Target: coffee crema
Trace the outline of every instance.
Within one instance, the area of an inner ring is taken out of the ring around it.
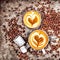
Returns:
[[[23,21],[26,26],[30,28],[34,28],[38,27],[41,23],[41,15],[36,11],[32,10],[27,12],[26,13],[24,16]]]
[[[28,40],[29,44],[32,48],[36,50],[40,50],[46,47],[48,43],[48,36],[46,32],[42,30],[36,30],[32,32],[29,36]]]

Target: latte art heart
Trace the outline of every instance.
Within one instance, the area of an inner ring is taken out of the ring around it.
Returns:
[[[28,11],[24,16],[23,21],[26,26],[30,28],[35,28],[39,26],[40,26],[41,22],[41,16],[37,11],[31,10],[32,11]]]
[[[45,39],[43,35],[41,33],[40,36],[37,32],[35,33],[34,33],[33,37],[33,41],[34,43],[37,47],[41,45],[44,45],[42,44],[46,42],[44,41]]]
[[[37,18],[36,16],[33,20],[30,18],[28,18],[28,20],[32,25],[36,23],[38,19]]]
[[[30,35],[28,40],[30,41],[28,41],[30,45],[32,48],[37,50],[42,49],[45,47],[46,47],[46,46],[48,43],[48,36],[44,31],[40,30],[37,30],[33,31]]]
[[[44,40],[43,37],[40,37],[37,35],[34,37],[37,42],[37,46],[39,46],[43,41]]]

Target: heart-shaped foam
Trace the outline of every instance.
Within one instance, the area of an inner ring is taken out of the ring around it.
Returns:
[[[38,20],[39,19],[35,16],[36,17],[32,20],[31,18],[28,18],[28,20],[32,25],[36,23]]]
[[[39,37],[37,34],[34,38],[37,42],[38,43],[37,46],[39,46],[43,41],[44,40],[43,37]]]
[[[40,26],[41,22],[41,14],[40,14],[36,11],[31,10],[31,11],[26,12],[26,13],[23,18],[23,21],[26,26],[30,28],[35,28],[39,26]]]
[[[29,37],[28,40],[29,43],[32,48],[38,50],[42,49],[46,47],[48,43],[48,36],[45,31],[41,30],[36,30],[32,32]]]

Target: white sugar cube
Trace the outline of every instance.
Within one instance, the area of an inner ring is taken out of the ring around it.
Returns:
[[[23,44],[24,46],[25,41],[24,40],[21,36],[16,37],[13,41],[16,42],[14,43],[21,47]]]
[[[26,46],[22,46],[20,49],[22,53],[26,53],[27,51],[28,50],[24,47]]]

